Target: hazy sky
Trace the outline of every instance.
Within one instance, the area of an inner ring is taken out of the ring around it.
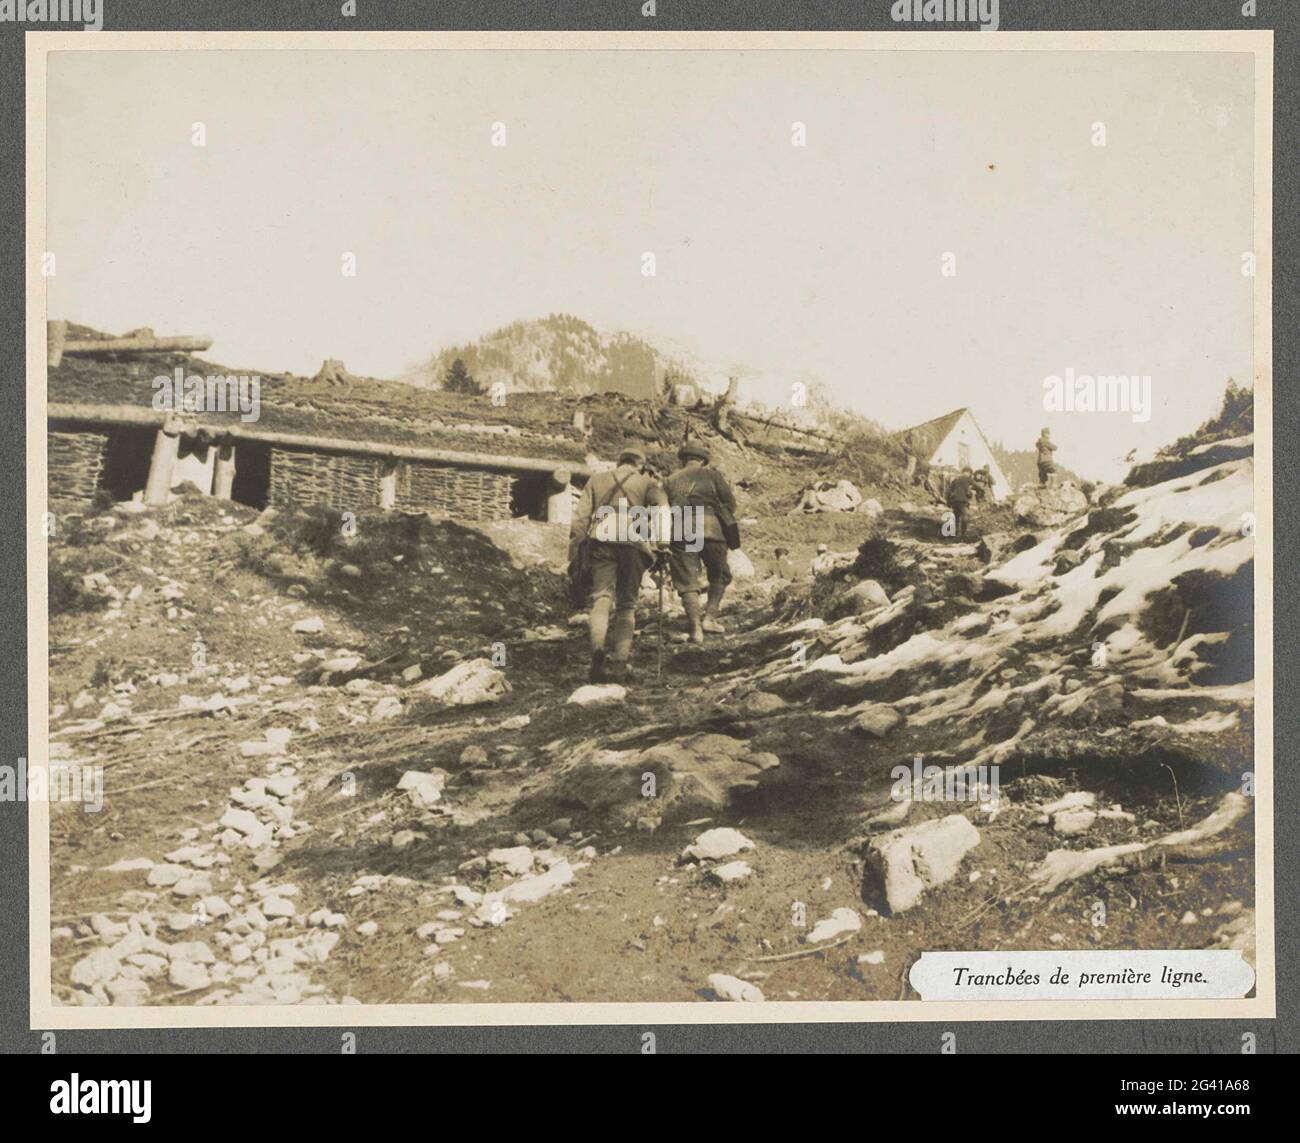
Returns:
[[[1239,267],[1252,242],[1252,57],[1226,53],[718,51],[436,51],[57,52],[49,58],[49,247],[58,257],[49,313],[119,333],[136,326],[213,336],[212,358],[234,367],[312,373],[327,356],[362,374],[391,377],[435,350],[521,319],[568,311],[607,331],[626,329],[697,361],[711,378],[739,368],[751,397],[781,402],[799,376],[819,376],[839,401],[899,428],[968,404],[989,436],[1021,448],[1050,423],[1064,464],[1109,476],[1125,451],[1167,443],[1211,414],[1227,377],[1252,378],[1251,283]],[[1065,372],[1150,374],[1155,413],[1143,424],[1124,414],[1044,413],[1043,379]],[[656,277],[642,276],[642,253],[656,255]],[[941,275],[945,251],[956,255],[956,277]],[[806,147],[792,146],[793,123],[806,125]],[[356,277],[341,274],[344,252],[356,255]],[[491,146],[495,122],[506,125],[506,146]],[[1106,146],[1092,145],[1095,122],[1105,123]],[[194,123],[203,123],[207,145],[193,146]]]

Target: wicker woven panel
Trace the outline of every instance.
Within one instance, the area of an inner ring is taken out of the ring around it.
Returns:
[[[94,432],[67,432],[49,431],[48,436],[48,496],[50,500],[72,500],[87,502],[93,499],[100,482],[108,440],[107,434]]]
[[[409,511],[423,511],[465,520],[494,520],[511,518],[512,478],[505,474],[418,462],[408,462],[399,466],[397,475],[396,508]]]
[[[380,500],[379,489],[381,463],[377,458],[271,449],[269,503],[282,506],[324,505],[343,511],[364,511],[376,508]]]

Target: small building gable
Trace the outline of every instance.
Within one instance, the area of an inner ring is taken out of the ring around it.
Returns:
[[[969,467],[976,470],[987,466],[992,476],[994,498],[1000,501],[1012,492],[1011,484],[999,465],[990,445],[969,409],[961,408],[896,434],[902,440],[910,440],[917,455],[926,463],[934,467],[958,469]]]

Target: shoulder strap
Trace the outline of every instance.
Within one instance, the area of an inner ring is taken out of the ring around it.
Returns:
[[[597,509],[609,506],[621,492],[625,490],[626,481],[633,475],[635,475],[635,471],[622,478],[615,478],[615,482],[610,493],[607,497],[603,498],[600,504],[596,505]]]

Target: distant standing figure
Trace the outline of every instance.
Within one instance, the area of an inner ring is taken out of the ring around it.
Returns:
[[[952,480],[948,489],[947,502],[955,518],[955,536],[959,539],[964,536],[970,509],[970,503],[975,494],[975,480],[968,466]]]
[[[1050,484],[1051,478],[1056,469],[1053,455],[1058,447],[1050,438],[1050,430],[1044,426],[1036,443],[1038,472],[1041,487]]]
[[[992,499],[993,491],[993,481],[990,468],[987,464],[973,474],[975,495],[978,500],[982,502]]]

